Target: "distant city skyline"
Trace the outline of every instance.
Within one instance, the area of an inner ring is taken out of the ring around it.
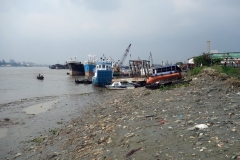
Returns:
[[[0,59],[0,65],[1,67],[6,66],[49,66],[49,64],[43,63],[37,64],[39,63],[32,62],[28,62],[24,61],[20,62],[21,61],[16,61],[13,59],[8,60],[10,61],[3,60],[5,59]]]

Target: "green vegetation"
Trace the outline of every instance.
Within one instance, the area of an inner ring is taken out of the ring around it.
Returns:
[[[212,65],[216,65],[220,64],[223,59],[221,58],[213,58],[212,61]]]
[[[239,79],[240,79],[240,69],[239,68],[235,68],[231,66],[227,66],[227,67],[215,65],[210,68],[212,68],[216,70],[221,73],[224,73],[230,76],[235,77]]]
[[[202,66],[200,65],[205,66],[210,66],[211,65],[211,61],[210,57],[207,56],[209,55],[203,54],[205,55],[198,56],[194,58],[194,64],[197,66]]]
[[[150,91],[148,91],[143,95],[150,95]]]
[[[39,143],[43,142],[47,137],[38,137],[34,139],[33,138],[32,142]]]
[[[207,68],[203,66],[201,67],[196,67],[192,70],[189,71],[191,76],[194,75],[195,75],[199,74],[202,70],[203,68]]]
[[[57,130],[56,129],[52,129],[48,131],[55,135],[57,132]]]
[[[183,64],[183,62],[177,62],[176,65],[182,66]]]
[[[63,122],[62,121],[58,121],[57,124],[62,124]]]
[[[224,59],[220,58],[212,58],[212,60],[208,54],[203,54],[205,55],[198,56],[194,58],[194,64],[196,64],[196,66],[209,66],[213,65],[218,64]]]
[[[227,66],[227,67],[216,65],[211,66],[209,67],[212,68],[219,72],[220,73],[224,73],[230,76],[240,79],[240,70],[239,68],[235,68],[231,66]],[[207,67],[205,66],[201,66],[203,67],[196,67],[192,70],[189,71],[189,73],[191,76],[199,74],[202,70],[203,69]]]

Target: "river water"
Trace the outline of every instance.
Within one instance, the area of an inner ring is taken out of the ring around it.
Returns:
[[[63,127],[71,120],[84,114],[83,109],[87,107],[94,107],[100,100],[97,95],[103,95],[104,89],[96,87],[90,84],[75,84],[75,79],[80,79],[87,78],[84,76],[74,76],[74,77],[67,75],[68,69],[57,70],[55,69],[50,69],[46,67],[0,67],[0,159],[19,159],[26,159],[30,154],[24,154],[23,148],[31,149],[31,145],[36,145],[33,143],[29,143],[33,138],[49,135],[49,130]],[[38,74],[44,75],[44,80],[39,80],[36,78]]]
[[[55,69],[50,69],[46,67],[0,67],[0,103],[7,103],[15,101],[19,101],[19,100],[28,98],[48,96],[60,96],[65,94],[69,94],[88,93],[98,90],[99,89],[90,85],[76,85],[74,82],[75,78],[79,79],[86,78],[83,76],[74,76],[74,77],[67,75],[68,69],[63,69],[59,70]],[[38,74],[44,75],[44,80],[39,80],[36,78]]]

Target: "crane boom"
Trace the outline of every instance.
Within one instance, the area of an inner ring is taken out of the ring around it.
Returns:
[[[149,60],[151,60],[152,65],[150,66],[153,67],[154,67],[152,56],[151,51],[150,53]]]
[[[124,54],[121,60],[118,65],[119,68],[122,66],[127,56],[131,46],[131,44],[130,44],[127,49],[126,49]]]

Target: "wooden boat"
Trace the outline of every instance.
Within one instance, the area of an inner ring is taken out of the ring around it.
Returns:
[[[75,79],[75,83],[78,84],[92,84],[92,81],[91,81],[87,79],[83,79],[81,80]]]
[[[42,80],[45,78],[42,76],[37,76],[37,79]]]
[[[177,79],[181,79],[182,77],[181,73],[177,72],[176,73],[172,73],[163,75],[151,76],[147,78],[146,83],[146,84],[150,84],[158,81],[164,81]]]

